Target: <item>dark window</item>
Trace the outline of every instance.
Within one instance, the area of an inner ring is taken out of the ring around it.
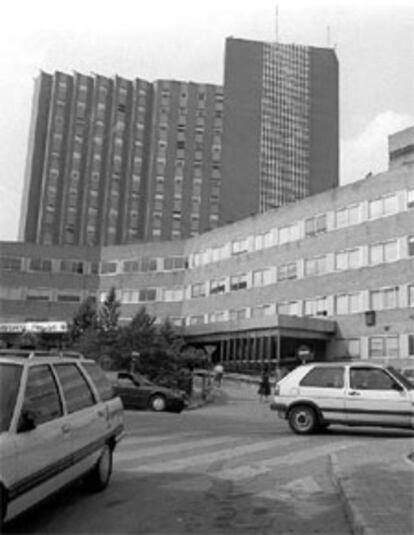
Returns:
[[[83,366],[86,370],[91,378],[99,394],[101,400],[104,401],[111,399],[114,395],[111,383],[107,379],[104,373],[100,367],[95,363],[84,363]]]
[[[17,395],[19,390],[21,373],[23,368],[19,365],[7,364],[0,364],[0,433],[9,429],[10,423],[13,416]]]
[[[1,257],[0,260],[0,270],[20,271],[21,269],[21,258],[15,257]]]
[[[36,425],[58,418],[63,414],[60,400],[56,384],[50,369],[48,365],[43,365],[30,368],[28,378],[23,406],[23,410],[30,410],[34,416]]]
[[[409,349],[409,354],[410,356],[414,356],[414,334],[410,334],[408,335]]]
[[[343,388],[344,384],[344,368],[339,366],[335,367],[316,367],[312,368],[300,382],[300,386],[312,387],[329,388]]]
[[[52,268],[52,261],[49,259],[36,258],[32,258],[30,261],[29,268],[32,271],[40,271],[51,272]]]
[[[408,236],[408,252],[409,256],[414,256],[414,236],[410,236],[409,238]]]
[[[85,379],[75,364],[59,364],[54,366],[63,390],[68,412],[72,413],[93,405],[95,401],[91,390]]]
[[[350,373],[350,388],[358,390],[390,390],[399,386],[390,375],[381,369],[369,368],[363,368],[359,367],[357,368],[351,368]]]

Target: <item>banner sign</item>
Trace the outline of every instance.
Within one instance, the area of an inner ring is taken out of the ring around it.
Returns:
[[[68,331],[68,327],[67,322],[63,321],[58,322],[31,322],[9,323],[0,323],[0,333],[4,333],[17,334],[26,332],[35,333],[64,333]]]

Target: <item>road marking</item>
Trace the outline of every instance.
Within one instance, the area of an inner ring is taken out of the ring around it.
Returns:
[[[119,451],[116,456],[117,466],[118,466],[124,462],[132,460],[139,460],[148,457],[169,454],[176,454],[202,447],[217,446],[236,440],[236,437],[226,436],[227,437],[209,438],[188,441],[181,443],[176,443],[163,446],[158,446],[130,451]],[[146,464],[144,467],[139,466],[140,471],[146,470],[147,466],[153,466]],[[173,461],[160,463],[168,465]]]
[[[204,465],[231,459],[248,454],[254,453],[279,447],[290,445],[299,441],[298,437],[293,436],[251,443],[246,445],[223,449],[213,452],[195,455],[180,459],[150,463],[146,463],[145,466],[138,466],[129,468],[125,467],[124,470],[131,472],[173,472],[198,465]],[[208,439],[200,441],[197,446],[194,442],[189,443],[187,448],[182,447],[181,452],[185,449],[193,449],[193,447],[210,445]],[[140,459],[140,452],[136,452],[136,456],[130,455],[127,459]],[[169,450],[174,453],[181,450],[170,446]],[[150,455],[156,448],[151,448],[146,455]],[[227,437],[227,440],[235,440],[235,437]],[[163,452],[167,453],[166,447]]]
[[[273,459],[268,459],[256,462],[250,465],[245,465],[234,468],[224,469],[211,474],[215,478],[229,480],[234,482],[249,478],[253,478],[257,476],[273,470],[278,467],[283,466],[287,466],[298,465],[305,462],[309,462],[318,457],[324,456],[336,451],[338,451],[363,444],[360,442],[341,442],[337,444],[332,443],[325,446],[320,446],[300,451],[296,451]]]
[[[114,453],[116,453],[125,449],[130,449],[134,446],[138,446],[146,444],[155,442],[156,443],[167,441],[179,440],[188,437],[194,437],[194,433],[187,432],[189,433],[180,433],[160,435],[142,436],[137,436],[131,435],[124,437],[117,447]]]

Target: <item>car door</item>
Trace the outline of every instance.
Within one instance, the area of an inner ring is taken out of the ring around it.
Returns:
[[[103,403],[99,403],[79,367],[76,363],[56,363],[54,368],[63,392],[64,401],[71,429],[73,443],[72,460],[75,473],[80,474],[95,464],[102,450],[107,432],[107,418],[106,409]]]
[[[119,374],[116,385],[116,390],[123,402],[125,408],[138,409],[143,409],[147,407],[148,394],[147,389],[140,384],[139,379],[134,379],[130,376],[126,374]]]
[[[346,410],[349,423],[386,426],[406,427],[410,426],[411,397],[409,392],[384,369],[379,367],[349,366],[349,385],[346,396]]]
[[[29,366],[24,392],[24,396],[15,437],[18,479],[10,490],[10,510],[14,510],[16,514],[44,498],[64,484],[70,467],[70,458],[72,447],[72,434],[70,424],[64,412],[58,387],[50,366],[46,364]]]
[[[300,399],[312,402],[317,406],[326,422],[342,422],[345,418],[345,370],[343,365],[334,365],[330,366],[322,365],[316,365],[309,370],[299,383],[300,391]]]

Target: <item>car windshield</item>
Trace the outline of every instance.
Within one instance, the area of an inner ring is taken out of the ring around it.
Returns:
[[[13,415],[16,400],[19,389],[20,381],[22,370],[22,366],[17,364],[0,363],[0,433],[8,430],[10,425],[11,419]]]
[[[391,372],[394,377],[400,381],[403,385],[403,386],[409,390],[414,390],[414,384],[402,374],[398,370],[391,366],[388,366],[387,369]]]

